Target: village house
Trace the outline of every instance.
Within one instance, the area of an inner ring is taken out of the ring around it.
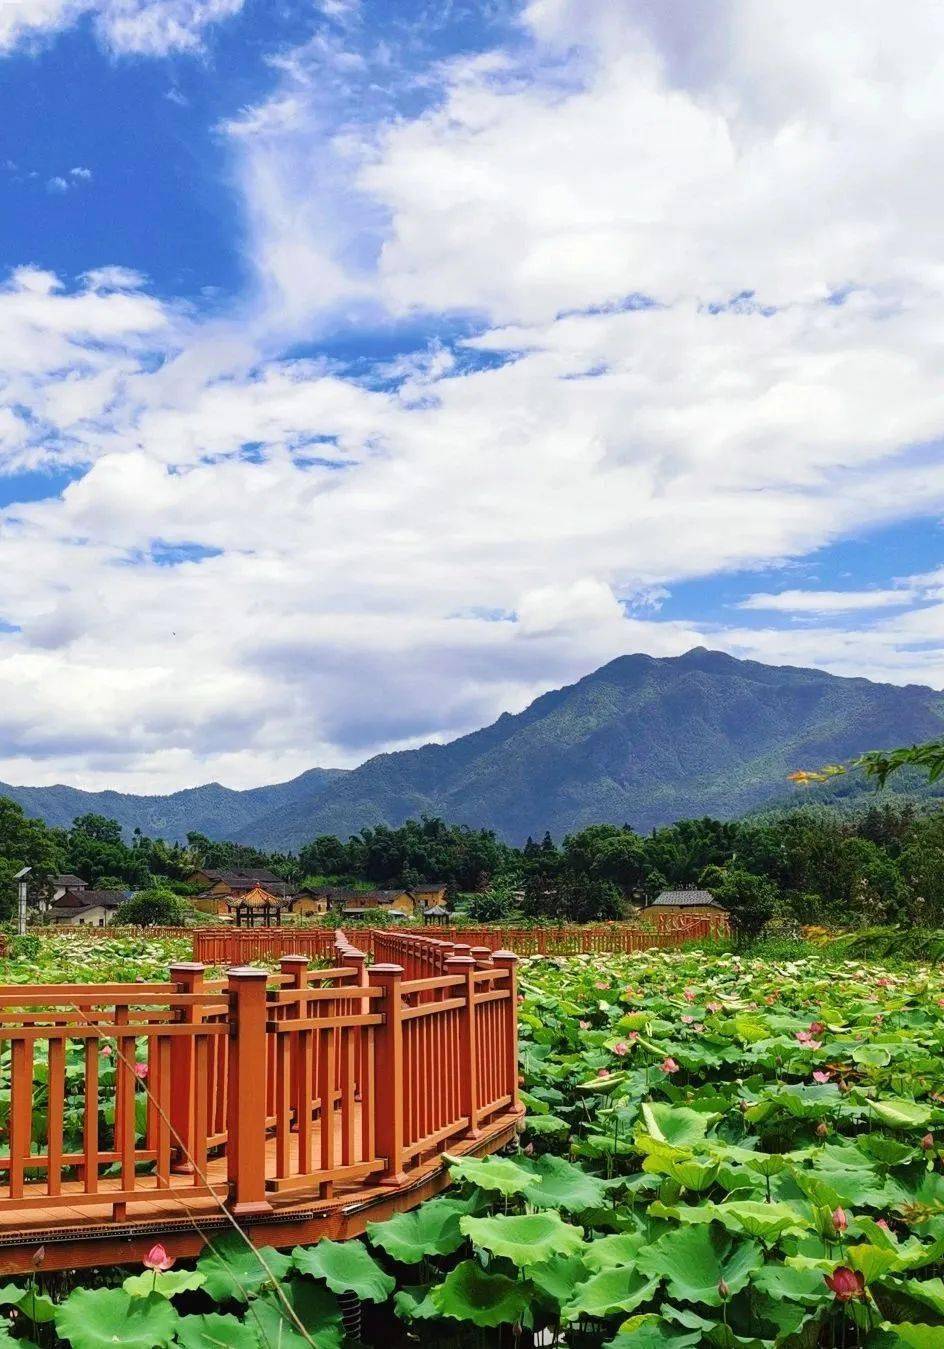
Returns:
[[[81,889],[61,891],[44,916],[48,922],[58,925],[104,927],[113,921],[117,910],[131,895],[131,891],[105,890],[90,889],[83,881]]]
[[[195,909],[219,917],[225,917],[230,911],[231,902],[243,898],[259,886],[272,898],[282,902],[289,901],[293,896],[293,887],[282,881],[267,868],[210,869],[201,868],[190,874],[187,879],[189,884],[201,887],[199,892],[190,901]]]
[[[717,917],[726,913],[726,909],[706,890],[692,887],[661,892],[652,903],[642,908],[639,917],[644,918],[670,914],[698,917]]]

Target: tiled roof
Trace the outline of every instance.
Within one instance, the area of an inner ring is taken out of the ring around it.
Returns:
[[[707,906],[721,907],[714,898],[711,893],[705,890],[693,889],[686,890],[671,890],[663,891],[653,902],[652,906],[671,907]]]

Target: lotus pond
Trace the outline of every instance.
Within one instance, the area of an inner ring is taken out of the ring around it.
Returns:
[[[506,1156],[453,1163],[454,1190],[412,1212],[369,1227],[364,1240],[255,1255],[233,1235],[190,1267],[165,1268],[158,1250],[145,1269],[82,1277],[85,1287],[38,1277],[0,1288],[0,1304],[9,1314],[0,1342],[71,1343],[76,1348],[231,1345],[239,1349],[426,1343],[443,1347],[548,1344],[626,1349],[792,1345],[944,1347],[944,979],[934,967],[883,968],[860,961],[740,959],[732,955],[655,951],[634,957],[583,957],[521,962],[522,1081],[529,1114],[519,1150]]]

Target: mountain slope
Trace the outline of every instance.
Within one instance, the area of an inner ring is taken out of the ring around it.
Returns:
[[[285,783],[239,791],[213,783],[164,795],[133,795],[112,791],[88,792],[62,785],[47,787],[21,787],[0,783],[0,795],[12,798],[30,815],[40,817],[52,826],[69,827],[77,816],[92,812],[117,820],[128,833],[139,827],[145,835],[184,842],[187,832],[195,831],[213,838],[238,838],[254,821],[271,810],[286,809],[312,801],[344,774],[344,770],[327,770],[315,768]]]
[[[343,774],[317,770],[281,785],[235,793],[215,785],[167,797],[130,798],[114,793],[69,793],[68,808],[74,814],[93,808],[154,833],[183,835],[188,828],[269,848],[293,848],[322,832],[343,836],[380,821],[395,825],[425,812],[454,822],[489,827],[513,843],[549,829],[556,837],[593,821],[628,822],[641,831],[682,817],[709,814],[730,818],[784,797],[785,775],[794,768],[847,758],[864,750],[930,739],[944,733],[944,695],[924,687],[885,685],[792,667],[773,667],[698,648],[678,658],[620,657],[571,686],[544,694],[519,715],[504,714],[493,725],[446,744],[378,756]],[[44,819],[66,809],[65,789],[0,788]]]

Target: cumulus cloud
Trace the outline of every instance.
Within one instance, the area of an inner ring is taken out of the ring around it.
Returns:
[[[200,49],[206,27],[231,17],[242,9],[244,0],[14,0],[0,5],[0,54],[23,44],[35,43],[75,24],[84,16],[91,16],[102,42],[115,53],[163,56],[173,51],[192,51]],[[72,170],[83,175],[88,170]]]
[[[467,730],[629,649],[674,655],[699,642],[748,656],[898,680],[944,684],[944,575],[888,581],[870,591],[794,590],[750,595],[743,608],[772,614],[766,628],[662,618],[657,606],[679,581],[779,563],[914,514],[944,513],[940,207],[935,167],[944,147],[938,6],[916,2],[904,17],[876,4],[711,4],[541,0],[525,7],[515,42],[474,57],[410,70],[368,45],[353,7],[330,5],[329,30],[277,61],[272,96],[227,123],[258,285],[235,316],[205,320],[157,301],[137,274],[100,266],[74,287],[38,268],[21,268],[0,291],[0,386],[6,471],[57,466],[76,475],[59,496],[6,509],[0,534],[0,677],[12,691],[0,727],[0,777],[167,789],[213,776],[240,786]],[[438,341],[368,367],[283,353],[359,323],[383,334],[461,313],[468,337],[441,323]],[[409,85],[411,110],[390,106]]]

